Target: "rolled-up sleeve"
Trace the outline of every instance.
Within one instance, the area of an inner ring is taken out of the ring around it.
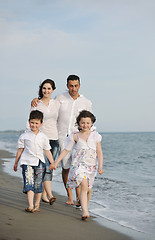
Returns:
[[[21,135],[18,140],[18,148],[24,148],[24,142],[23,135]]]
[[[102,137],[97,131],[95,135],[96,140],[97,144],[99,142],[101,142],[102,138]]]
[[[65,138],[64,147],[67,151],[71,151],[75,143],[74,139],[73,138],[74,133],[71,134],[67,137]]]
[[[50,150],[51,148],[51,146],[50,146],[48,138],[45,137],[44,150]]]

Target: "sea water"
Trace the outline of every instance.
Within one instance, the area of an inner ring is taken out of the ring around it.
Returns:
[[[91,201],[90,204],[90,212],[99,217],[118,224],[134,231],[144,233],[147,237],[146,239],[152,238],[155,234],[155,132],[143,133],[100,133],[102,136],[102,147],[104,158],[104,162],[103,167],[104,171],[103,175],[97,174],[93,188]],[[12,131],[7,132],[0,132],[0,149],[4,149],[16,154],[18,137],[22,132]],[[61,170],[60,168],[54,172],[54,177],[53,181],[62,187],[54,190],[65,195],[66,194],[64,189],[61,177]],[[10,159],[10,162],[5,161],[5,171],[12,175],[22,177],[20,169],[17,174],[13,172],[14,159]]]

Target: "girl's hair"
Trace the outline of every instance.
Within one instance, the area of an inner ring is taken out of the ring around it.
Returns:
[[[38,98],[41,99],[43,97],[42,90],[44,84],[49,83],[54,91],[56,89],[55,82],[54,81],[50,79],[47,79],[45,80],[41,83],[39,87],[39,91],[38,96],[39,94]]]
[[[78,129],[80,130],[79,125],[81,118],[90,118],[93,124],[96,120],[96,118],[90,111],[84,110],[82,111],[81,111],[76,119],[76,125],[78,125]]]

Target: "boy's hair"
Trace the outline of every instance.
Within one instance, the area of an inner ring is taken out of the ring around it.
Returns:
[[[93,124],[96,120],[96,118],[90,111],[84,110],[82,111],[81,111],[76,119],[76,123],[79,127],[79,125],[81,118],[90,118]]]
[[[41,83],[39,87],[39,91],[38,96],[39,94],[38,98],[41,99],[43,97],[42,90],[44,84],[49,83],[54,91],[56,88],[55,82],[54,81],[50,79],[47,79],[45,80]]]
[[[80,85],[80,78],[76,75],[69,75],[67,79],[67,85],[71,79],[71,81],[78,80],[79,82]]]
[[[43,120],[43,113],[41,111],[37,110],[33,110],[33,112],[32,110],[29,116],[29,121],[33,119],[36,119],[41,121],[42,124]]]

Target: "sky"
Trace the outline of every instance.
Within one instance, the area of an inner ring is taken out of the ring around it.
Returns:
[[[155,36],[155,0],[80,0],[76,1],[72,0],[29,0],[25,1],[17,0],[0,0],[0,87],[1,91],[0,112],[0,131],[7,130],[19,130],[24,129],[30,110],[30,103],[33,98],[38,96],[38,91],[40,83],[47,78],[53,79],[57,85],[53,97],[66,91],[66,80],[69,74],[75,74],[79,76],[81,81],[80,93],[92,101],[93,111],[97,119],[96,126],[98,131],[111,132],[155,131]]]

